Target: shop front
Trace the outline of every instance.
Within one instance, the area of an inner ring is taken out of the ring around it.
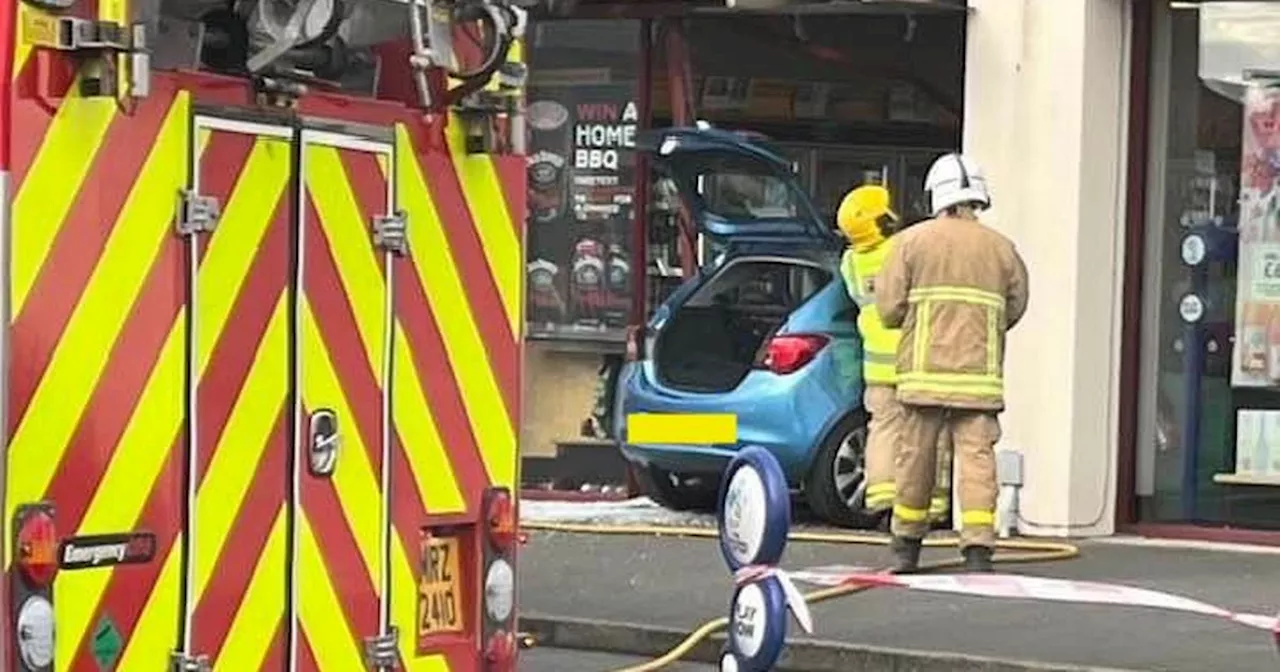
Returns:
[[[748,15],[711,2],[671,3],[641,14],[636,3],[582,3],[560,16],[542,16],[530,29],[528,115],[530,134],[526,334],[525,455],[551,456],[569,447],[610,449],[607,401],[600,399],[625,355],[628,327],[641,321],[709,255],[709,242],[693,234],[669,183],[634,152],[637,134],[647,128],[707,122],[717,127],[758,134],[794,163],[801,183],[825,218],[832,221],[840,198],[850,187],[869,182],[885,183],[895,192],[896,208],[909,219],[923,219],[922,177],[934,157],[959,146],[963,103],[964,3],[956,0],[862,4],[784,3]]]
[[[1267,2],[1184,2],[1157,0],[1143,10],[1145,55],[1147,73],[1134,95],[1145,95],[1145,155],[1132,156],[1146,172],[1141,200],[1146,204],[1129,223],[1141,231],[1141,269],[1130,269],[1128,283],[1140,282],[1139,328],[1129,331],[1138,341],[1134,389],[1132,451],[1122,477],[1132,485],[1131,500],[1119,502],[1139,531],[1218,538],[1224,528],[1251,531],[1280,530],[1280,4]]]

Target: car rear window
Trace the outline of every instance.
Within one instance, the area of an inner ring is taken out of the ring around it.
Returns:
[[[743,309],[756,308],[779,308],[794,309],[831,281],[833,275],[825,269],[805,264],[770,260],[739,260],[726,265],[717,275],[696,291],[685,304],[694,307],[721,304]]]

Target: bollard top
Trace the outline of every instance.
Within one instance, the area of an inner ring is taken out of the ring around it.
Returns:
[[[718,522],[720,547],[730,570],[735,572],[745,566],[754,565],[772,566],[778,564],[784,552],[791,522],[790,491],[783,468],[770,452],[758,446],[750,446],[743,449],[730,463],[723,474],[720,492]]]

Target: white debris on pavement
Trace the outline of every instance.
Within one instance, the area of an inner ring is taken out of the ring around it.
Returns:
[[[645,496],[621,501],[566,501],[523,499],[520,505],[520,520],[525,523],[581,523],[627,525],[695,526],[716,527],[715,515],[672,511],[662,507]]]

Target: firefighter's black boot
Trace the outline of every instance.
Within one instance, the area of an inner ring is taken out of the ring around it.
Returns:
[[[894,536],[891,542],[890,548],[895,562],[890,572],[897,574],[909,574],[916,573],[919,569],[919,561],[922,545],[922,539],[916,539]]]
[[[976,545],[967,547],[962,551],[965,562],[965,571],[973,573],[989,573],[993,571],[993,549],[989,547]]]

